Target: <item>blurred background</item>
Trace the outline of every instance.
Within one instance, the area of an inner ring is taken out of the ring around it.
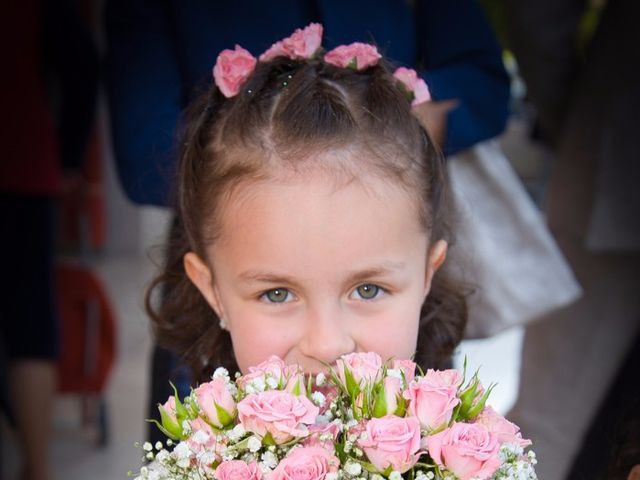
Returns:
[[[147,439],[153,342],[143,303],[144,292],[165,257],[162,247],[173,220],[173,212],[146,189],[148,179],[123,175],[127,156],[142,155],[149,132],[138,109],[161,116],[160,131],[166,144],[174,139],[172,112],[131,104],[130,92],[115,79],[135,74],[137,27],[145,31],[143,54],[151,66],[165,62],[163,32],[178,39],[177,27],[167,26],[185,9],[168,6],[173,2],[27,1],[6,8],[2,46],[10,62],[2,79],[3,139],[10,148],[0,162],[2,263],[2,304],[18,304],[2,311],[1,471],[0,479],[118,479],[139,468],[141,453],[134,445]],[[515,255],[533,245],[550,256],[561,293],[542,314],[523,315],[530,306],[523,304],[517,317],[489,308],[504,292],[487,293],[487,301],[477,299],[477,310],[503,317],[497,325],[477,320],[453,361],[459,367],[466,355],[484,383],[498,382],[491,401],[495,408],[521,425],[525,434],[540,442],[541,478],[626,478],[631,466],[639,462],[637,436],[620,425],[638,425],[638,233],[639,109],[637,1],[609,0],[538,2],[456,0],[447,7],[459,11],[451,18],[480,15],[499,43],[499,59],[508,75],[508,117],[490,151],[506,159],[527,199],[513,197],[535,208],[540,225],[549,220],[551,228],[534,241],[513,244]],[[479,160],[460,149],[450,152],[451,172],[463,211],[466,166]],[[152,96],[166,79],[160,70],[149,69],[148,78],[132,80],[139,97]],[[579,303],[578,318],[598,310],[594,323],[546,319],[547,313],[566,310]],[[541,281],[515,276],[508,282],[522,287],[513,294],[533,296]],[[442,2],[380,2],[395,8],[442,8]],[[16,323],[34,340],[22,349],[12,340]],[[298,2],[314,16],[332,2]],[[585,390],[593,395],[566,415],[568,427],[552,419],[581,403]],[[563,435],[575,437],[556,464],[552,451],[567,442]],[[48,397],[36,416],[20,407]],[[20,320],[22,306],[48,325]],[[24,469],[28,455],[45,460]],[[554,392],[569,398],[554,409]],[[186,59],[178,58],[176,71],[190,68]],[[534,430],[546,414],[553,425]],[[207,52],[207,65],[213,65],[218,50]],[[180,92],[194,86],[174,78]],[[572,253],[570,242],[580,242],[581,254]],[[488,248],[502,240],[500,236],[486,239]],[[288,33],[262,40],[266,46]],[[154,169],[170,168],[163,157]],[[31,424],[31,433],[19,433],[23,424]],[[507,192],[495,194],[511,206]],[[530,390],[520,381],[531,374]],[[590,360],[602,368],[590,372]],[[194,31],[207,25],[193,21]],[[594,108],[603,102],[616,108]],[[611,339],[599,330],[615,332]],[[135,27],[136,17],[146,21]]]

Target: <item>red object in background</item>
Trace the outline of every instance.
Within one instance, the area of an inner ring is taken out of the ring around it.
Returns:
[[[81,174],[73,179],[65,179],[60,200],[61,241],[64,246],[71,246],[87,248],[93,251],[101,249],[105,245],[107,233],[103,179],[103,165],[102,140],[97,127],[91,136]]]
[[[56,275],[61,323],[61,346],[58,366],[59,380],[59,392],[64,393],[100,393],[104,390],[115,359],[116,341],[116,324],[109,300],[103,287],[95,273],[85,267],[69,264],[59,264],[57,268]]]

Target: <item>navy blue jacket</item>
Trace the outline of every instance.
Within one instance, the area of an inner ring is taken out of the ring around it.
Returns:
[[[504,129],[508,111],[509,85],[495,38],[476,0],[314,0],[258,0],[230,1],[192,0],[108,0],[106,22],[108,39],[107,78],[112,133],[119,176],[129,199],[140,204],[167,205],[175,160],[174,149],[176,123],[193,87],[211,81],[211,70],[220,51],[239,44],[257,56],[275,42],[313,21],[320,21],[325,29],[323,45],[326,49],[356,41],[371,41],[394,62],[416,68],[428,83],[434,100],[459,99],[459,106],[449,114],[445,152],[453,153],[498,134]]]

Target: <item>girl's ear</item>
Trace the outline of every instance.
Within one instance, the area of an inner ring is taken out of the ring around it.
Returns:
[[[184,267],[187,275],[191,281],[198,289],[204,297],[207,302],[220,318],[224,318],[219,298],[213,284],[211,271],[204,261],[194,252],[190,252],[184,255]]]
[[[446,257],[448,246],[447,242],[444,240],[438,240],[431,248],[428,255],[425,276],[425,284],[424,297],[426,298],[431,288],[432,280],[434,275],[444,262]]]

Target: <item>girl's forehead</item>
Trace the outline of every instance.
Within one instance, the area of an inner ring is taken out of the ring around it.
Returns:
[[[236,243],[250,239],[247,246],[259,237],[262,241],[282,244],[297,241],[308,243],[321,239],[340,238],[350,241],[379,234],[379,230],[389,230],[389,236],[399,236],[425,233],[420,223],[416,197],[395,182],[370,173],[357,176],[337,176],[333,173],[316,171],[301,175],[288,175],[255,181],[248,181],[234,189],[220,209],[218,237],[216,243]]]

